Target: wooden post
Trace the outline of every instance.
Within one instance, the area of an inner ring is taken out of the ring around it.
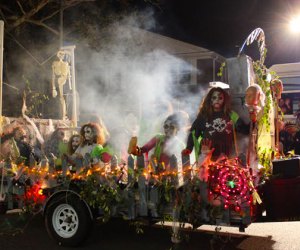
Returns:
[[[134,157],[131,155],[129,155],[128,158],[128,165],[127,163],[128,171],[128,185],[130,186],[127,191],[128,207],[128,219],[133,219],[136,217],[135,204],[135,199],[133,187],[132,188],[131,184],[134,180]]]
[[[4,23],[1,19],[0,22],[0,118],[2,115],[2,95],[3,77],[3,53],[4,35]]]
[[[74,127],[77,127],[78,116],[77,111],[77,93],[76,89],[75,72],[75,66],[74,51],[76,47],[75,45],[71,46],[65,46],[61,48],[61,50],[68,51],[70,52],[71,56],[71,75],[72,93],[72,115],[71,119]]]
[[[143,172],[145,168],[145,164],[143,155],[137,157],[137,166],[139,174],[138,177],[138,181],[139,199],[139,204],[138,202],[139,208],[138,210],[139,216],[147,216],[148,211],[147,204],[147,200],[148,194],[147,196],[148,189],[145,184],[146,180],[145,176],[144,176]]]

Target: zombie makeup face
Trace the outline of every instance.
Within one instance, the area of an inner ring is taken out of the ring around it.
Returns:
[[[15,136],[13,137],[17,140],[22,141],[26,139],[26,133],[24,129],[21,128],[15,131]]]
[[[215,112],[220,111],[222,110],[224,103],[224,94],[218,91],[216,91],[212,93],[211,99],[211,103],[212,107]]]
[[[78,147],[80,143],[80,137],[78,136],[74,136],[72,139],[71,145],[73,150],[76,150]]]
[[[258,90],[254,87],[251,86],[247,88],[245,96],[245,101],[247,105],[252,106],[257,106],[258,104],[259,98],[259,94]]]
[[[84,137],[86,141],[91,142],[93,141],[94,133],[92,129],[92,128],[87,126],[87,127],[84,128]]]
[[[177,130],[178,130],[176,125],[170,120],[166,120],[163,127],[164,128],[164,132],[166,136],[167,137],[169,138],[175,136],[177,134]]]

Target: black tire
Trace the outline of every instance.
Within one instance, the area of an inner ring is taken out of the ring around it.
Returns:
[[[74,194],[62,194],[50,201],[45,212],[45,222],[46,228],[50,237],[54,239],[59,245],[66,246],[77,246],[83,243],[87,238],[89,234],[91,228],[92,222],[89,212],[85,204],[79,197]]]

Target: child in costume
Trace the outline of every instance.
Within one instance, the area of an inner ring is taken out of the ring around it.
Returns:
[[[201,149],[201,142],[199,142],[199,138],[211,141],[211,146],[214,150],[212,154],[212,160],[217,160],[219,156],[225,155],[230,158],[234,153],[234,136],[235,131],[241,132],[245,134],[249,134],[249,125],[247,125],[239,118],[238,114],[231,110],[230,105],[230,98],[228,93],[220,87],[215,87],[210,89],[200,106],[198,114],[196,119],[193,123],[188,136],[187,143],[187,147],[181,152],[185,155],[189,155],[193,149],[195,150],[196,160],[197,162]]]
[[[76,161],[76,168],[79,167],[79,168],[97,164],[100,162],[108,163],[111,159],[111,155],[108,149],[103,147],[105,140],[104,131],[99,124],[93,123],[88,123],[83,125],[80,131],[81,139],[81,143],[75,151],[70,157],[70,160],[74,162]]]
[[[184,143],[176,136],[180,128],[180,123],[179,118],[180,118],[177,114],[173,114],[168,116],[164,123],[163,127],[164,131],[164,134],[158,134],[140,148],[136,149],[139,155],[147,153],[153,149],[153,153],[151,157],[157,163],[160,168],[165,168],[170,169],[170,159],[172,155],[179,157],[181,151],[184,147]]]

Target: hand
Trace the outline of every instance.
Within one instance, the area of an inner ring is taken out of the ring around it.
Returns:
[[[208,139],[203,139],[201,145],[201,152],[205,154],[209,153],[210,149],[211,151],[212,141]]]
[[[201,154],[199,156],[198,161],[198,165],[201,166],[208,166],[210,162],[210,160],[215,149],[216,148],[211,148],[212,144],[212,141],[208,139],[204,139],[202,140],[201,149]]]
[[[191,150],[187,149],[183,149],[181,153],[183,155],[187,156],[191,154]]]
[[[133,153],[132,154],[137,156],[141,156],[142,155],[141,148],[137,146],[136,147]]]

